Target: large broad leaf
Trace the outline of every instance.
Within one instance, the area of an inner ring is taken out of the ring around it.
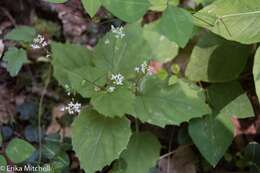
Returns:
[[[30,157],[33,153],[35,150],[35,148],[29,143],[24,140],[17,138],[13,138],[9,143],[6,149],[6,154],[9,159],[15,163],[20,163],[24,161]]]
[[[101,88],[106,82],[107,74],[105,70],[104,72],[104,69],[87,66],[89,67],[82,67],[79,69],[78,69],[71,71],[72,72],[68,74],[71,85],[72,88],[84,97],[90,97],[94,94],[96,93],[95,88]]]
[[[183,9],[176,7],[172,6],[168,6],[168,7],[164,12],[162,16],[159,20],[159,22],[157,26],[157,31],[163,35],[164,35],[170,40],[175,42],[181,47],[185,47],[189,40],[192,35],[193,29],[193,24],[192,17],[188,12]]]
[[[153,23],[148,25],[144,26],[143,33],[143,35],[145,39],[149,45],[151,49],[151,55],[152,59],[158,60],[160,61],[164,61],[172,59],[178,54],[178,50],[179,48],[177,44],[176,43],[169,40],[164,36],[158,33],[154,27]]]
[[[69,74],[71,74],[71,72],[82,68],[80,67],[89,68],[87,67],[91,66],[92,52],[91,52],[84,47],[79,45],[71,44],[67,44],[53,43],[51,44],[52,52],[52,58],[53,56],[52,64],[54,68],[54,75],[55,77],[60,83],[61,84],[65,85],[66,84],[70,85]]]
[[[92,17],[95,15],[99,8],[100,8],[101,4],[100,0],[81,0],[82,3],[87,13]]]
[[[112,93],[105,91],[96,92],[93,96],[91,100],[91,102],[95,109],[100,113],[106,116],[113,117],[117,116],[122,117],[126,113],[130,114],[135,111],[134,110],[134,105],[135,97],[131,90],[125,87],[119,87],[113,92]]]
[[[258,48],[256,53],[255,55],[254,64],[253,71],[255,86],[257,95],[260,100],[260,48]]]
[[[151,4],[150,10],[157,11],[163,11],[167,8],[167,4],[170,5],[177,5],[179,4],[179,0],[149,0],[149,1]]]
[[[14,48],[9,48],[7,52],[4,54],[3,59],[7,64],[6,68],[8,72],[9,72],[11,76],[16,76],[20,70],[23,65],[24,64],[28,62],[27,55],[25,51],[26,50]]]
[[[216,0],[211,4],[195,14],[196,21],[199,25],[204,27],[221,36],[229,40],[232,40],[247,44],[255,43],[260,41],[260,22],[257,20],[260,16],[260,0]]]
[[[235,116],[239,118],[244,118],[253,116],[254,114],[251,104],[246,94],[241,95],[237,97],[237,95],[241,93],[241,89],[238,83],[230,83],[226,85],[226,89],[219,89],[225,87],[223,84],[215,86],[214,85],[209,88],[209,94],[210,100],[213,100],[216,95],[218,101],[211,103],[214,108],[214,113],[206,116],[204,118],[192,120],[189,125],[189,133],[193,141],[201,153],[205,158],[211,165],[216,166],[219,160],[221,159],[232,142],[234,134],[234,129],[233,125],[231,121],[232,116]],[[220,103],[221,99],[225,103],[229,103],[225,106],[223,106],[223,103]],[[232,92],[229,95],[227,92],[228,90]],[[236,97],[233,101],[230,100]],[[219,107],[222,110],[218,110]],[[234,89],[235,91],[230,90]]]
[[[176,85],[168,86],[163,82],[159,79],[154,77],[148,77],[143,80],[141,84],[139,93],[136,99],[135,109],[136,111],[136,117],[142,121],[157,125],[163,127],[168,124],[174,124],[178,125],[183,122],[188,121],[192,118],[199,117],[210,113],[209,107],[205,102],[205,98],[202,91],[197,87],[180,80]]]
[[[73,147],[80,161],[82,167],[86,172],[91,173],[101,169],[106,165],[110,164],[113,160],[118,158],[120,154],[127,146],[129,139],[131,135],[130,125],[127,119],[121,118],[122,119],[116,118],[112,119],[110,118],[106,118],[103,116],[92,110],[83,110],[79,116],[77,117],[72,126],[72,141]]]
[[[143,31],[140,26],[136,24],[132,24],[124,28],[123,31],[125,33],[125,37],[121,39],[120,38],[116,38],[114,33],[108,33],[98,44],[95,49],[95,62],[96,66],[107,70],[110,74],[115,74],[119,73],[126,77],[131,77],[136,74],[134,70],[135,67],[152,58],[150,56],[151,54],[151,50],[147,42],[143,37]]]
[[[186,70],[186,76],[191,80],[196,81],[217,82],[221,82],[230,81],[238,78],[240,74],[243,70],[247,62],[250,51],[250,46],[246,46],[235,42],[228,41],[211,33],[207,33],[201,37],[194,49],[192,53],[191,58]]]
[[[160,153],[160,144],[157,138],[150,133],[148,132],[145,132],[141,133],[137,133],[133,134],[130,140],[126,150],[122,153],[120,157],[123,159],[126,164],[126,165],[125,169],[121,172],[126,173],[148,173],[150,169],[156,165],[156,161],[159,159]]]
[[[5,36],[5,39],[18,41],[29,42],[33,41],[33,40],[36,36],[36,30],[34,28],[26,26],[20,26],[14,29]]]
[[[211,165],[215,167],[219,161],[223,156],[231,143],[232,143],[233,137],[233,127],[231,123],[230,117],[227,116],[222,114],[210,114],[212,115],[208,115],[201,119],[197,119],[190,121],[189,128],[189,133],[194,143],[199,150],[200,152],[203,156]]]
[[[149,0],[101,0],[103,5],[114,15],[127,22],[134,22],[141,18],[145,13],[148,9],[150,5]]]

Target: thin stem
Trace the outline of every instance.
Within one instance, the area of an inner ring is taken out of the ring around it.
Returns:
[[[42,154],[42,136],[41,123],[41,119],[43,111],[43,105],[44,97],[46,93],[48,86],[50,82],[52,70],[51,66],[50,64],[48,71],[48,75],[46,80],[45,83],[40,99],[39,103],[38,116],[38,129],[39,145],[39,155],[38,160],[39,164],[41,162]]]

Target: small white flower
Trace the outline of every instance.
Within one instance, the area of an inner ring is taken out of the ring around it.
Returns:
[[[67,106],[61,109],[61,111],[69,111],[67,112],[71,115],[76,113],[80,113],[81,109],[81,104],[77,102],[73,103],[75,102],[73,100],[69,102]]]
[[[111,86],[106,90],[111,93],[115,91],[116,88],[113,86]]]
[[[140,72],[140,67],[135,67],[134,71],[138,73]]]
[[[114,84],[119,85],[123,85],[124,77],[123,75],[119,74],[112,74],[111,79],[112,80]]]
[[[145,62],[141,64],[141,72],[145,74],[148,66],[147,63],[148,62]]]
[[[109,44],[110,42],[107,38],[105,41],[105,44]]]
[[[123,31],[124,28],[122,26],[120,27],[115,28],[112,24],[111,26],[111,30],[113,34],[114,33],[116,38],[121,39],[124,37],[125,37],[125,33]]]
[[[142,72],[144,75],[146,73],[148,66],[147,62],[143,62],[140,66],[135,67],[134,71],[136,71],[138,73]]]
[[[31,48],[36,49],[38,49],[43,48],[48,46],[48,42],[45,40],[44,36],[43,36],[39,34],[35,39],[34,37],[32,44],[31,43]]]

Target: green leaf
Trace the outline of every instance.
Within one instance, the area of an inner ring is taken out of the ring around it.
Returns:
[[[243,70],[247,62],[248,58],[250,54],[250,46],[246,46],[235,42],[228,41],[211,33],[207,33],[201,37],[192,52],[191,58],[186,70],[186,76],[191,80],[195,81],[216,82],[225,82],[233,80],[238,78],[240,74]]]
[[[225,107],[226,105],[239,96],[244,93],[244,92],[239,82],[235,81],[231,81],[233,82],[224,83],[220,83],[211,85],[208,89],[208,95],[209,101],[211,105],[214,110],[219,111]],[[246,100],[246,97],[245,98]]]
[[[6,154],[9,159],[13,162],[16,163],[20,163],[24,161],[30,157],[33,153],[35,150],[34,146],[33,146],[29,143],[24,140],[17,138],[13,138],[9,143],[6,149]]]
[[[83,6],[88,14],[92,17],[95,16],[95,15],[99,8],[100,8],[101,4],[100,0],[81,0],[81,1],[83,5]]]
[[[98,112],[106,116],[113,117],[117,116],[120,117],[125,116],[123,115],[127,113],[131,114],[134,110],[134,105],[135,97],[131,90],[125,87],[118,87],[120,88],[116,88],[114,92],[110,93],[111,92],[104,91],[96,92],[93,96],[91,100],[91,103]]]
[[[96,87],[101,88],[106,83],[106,79],[107,75],[105,70],[100,68],[95,68],[90,66],[88,67],[82,67],[82,68],[71,71],[72,72],[68,74],[72,89],[73,89],[83,96],[84,97],[92,97],[92,95],[96,93],[95,89]]]
[[[234,116],[241,118],[251,117],[255,115],[251,103],[245,93],[239,96],[235,96],[240,94],[241,90],[238,83],[228,83],[226,85],[227,89],[223,89],[224,85],[222,84],[214,85],[209,88],[209,94],[210,100],[214,99],[211,97],[217,96],[216,101],[211,103],[216,110],[213,111],[213,114],[208,115],[203,118],[199,119],[195,119],[190,122],[189,127],[189,133],[193,141],[201,153],[204,157],[211,165],[216,166],[219,161],[224,155],[226,151],[232,142],[234,134],[234,129],[233,125],[231,121],[231,117]],[[223,107],[223,103],[219,103],[222,101],[227,104]],[[222,108],[221,111],[217,109]],[[237,91],[231,91],[232,89]],[[226,92],[230,91],[230,93]]]
[[[208,6],[207,6],[195,14],[195,17],[197,24],[208,29],[217,34],[229,40],[232,40],[247,44],[255,43],[260,41],[260,22],[257,20],[260,16],[260,1],[256,0],[249,0],[251,1],[245,0],[217,0]]]
[[[205,98],[202,91],[197,87],[195,85],[189,84],[179,79],[176,85],[168,86],[167,82],[163,82],[159,79],[154,77],[150,77],[144,79],[141,83],[135,106],[136,114],[135,116],[142,121],[146,122],[163,127],[168,124],[173,124],[178,125],[183,122],[188,121],[192,118],[199,117],[210,113],[210,110],[208,106],[205,102]]]
[[[175,42],[181,47],[185,47],[189,40],[192,35],[193,29],[193,20],[191,15],[186,11],[180,8],[172,6],[168,6],[168,7],[164,12],[162,16],[159,20],[157,25],[156,30],[163,35],[165,35],[170,41],[174,41]]]
[[[233,138],[233,128],[230,119],[231,117],[226,116],[222,114],[217,115],[214,114],[208,115],[201,119],[195,119],[189,122],[189,133],[194,143],[199,150],[200,152],[203,156],[211,165],[215,167],[219,161],[224,155],[229,146],[232,142]]]
[[[51,173],[53,173],[64,172],[65,168],[66,170],[70,169],[68,167],[70,163],[70,160],[68,154],[66,152],[62,152],[60,153],[53,158],[50,165],[51,167]]]
[[[52,51],[52,58],[53,56],[52,64],[54,68],[54,77],[58,80],[60,84],[65,85],[71,85],[69,78],[69,74],[70,75],[72,71],[74,71],[83,67],[87,68],[92,65],[91,60],[93,56],[91,52],[89,50],[82,46],[74,44],[62,44],[53,42],[51,45]]]
[[[141,27],[137,24],[132,24],[124,28],[123,31],[126,35],[124,38],[120,39],[116,38],[114,33],[110,32],[101,40],[95,48],[94,53],[95,51],[95,56],[94,60],[97,67],[104,69],[111,74],[115,74],[120,73],[126,78],[132,77],[136,75],[134,68],[139,65],[148,60],[151,59],[150,55],[151,50],[147,42],[143,37],[142,33],[143,31]]]
[[[27,55],[25,51],[26,50],[14,48],[12,47],[13,48],[9,48],[7,52],[4,54],[3,59],[7,64],[6,68],[8,72],[9,72],[11,76],[16,76],[20,70],[23,65],[24,64],[28,62]]]
[[[122,151],[126,148],[131,135],[130,125],[127,119],[123,118],[107,118],[99,114],[93,110],[83,110],[79,116],[77,117],[72,126],[72,141],[73,147],[80,161],[82,167],[86,172],[91,173],[101,169],[106,165],[110,164],[113,160],[117,159]]]
[[[172,75],[169,79],[168,85],[173,85],[177,83],[179,78],[175,75]]]
[[[130,140],[126,150],[121,154],[121,158],[126,162],[126,167],[124,171],[122,172],[127,173],[148,173],[150,169],[156,165],[156,161],[159,159],[160,153],[160,148],[161,148],[160,144],[158,140],[155,136],[148,132],[144,132],[140,133],[137,133],[133,134]]]
[[[233,82],[218,84],[211,85],[208,89],[208,93],[209,101],[213,108],[214,112],[219,112],[219,111],[225,114],[227,114],[231,116],[236,116],[239,118],[243,118],[252,117],[254,116],[254,112],[250,101],[248,97],[244,92],[241,86],[238,82],[234,81]]]
[[[114,15],[119,18],[127,22],[134,22],[141,18],[149,8],[150,4],[148,0],[101,0],[103,5]]]
[[[255,55],[254,64],[253,71],[255,86],[256,89],[256,93],[259,99],[260,99],[260,48],[258,48]]]
[[[5,39],[17,41],[30,42],[34,41],[33,40],[36,36],[36,30],[34,28],[26,26],[20,26],[18,27],[17,27],[10,32],[6,34]]]
[[[6,173],[7,162],[4,156],[0,155],[0,163],[1,169],[1,173]],[[2,169],[3,168],[5,169]]]
[[[48,2],[55,3],[64,3],[69,0],[47,0]]]
[[[179,49],[178,45],[174,42],[170,41],[164,36],[156,32],[153,25],[151,24],[147,25],[145,25],[143,31],[143,35],[145,39],[149,45],[151,49],[151,55],[152,59],[163,61],[169,60],[175,58],[178,53],[178,49]]]
[[[179,0],[149,0],[149,1],[151,4],[150,10],[157,11],[164,11],[167,7],[167,3],[170,5],[177,5],[179,4]]]

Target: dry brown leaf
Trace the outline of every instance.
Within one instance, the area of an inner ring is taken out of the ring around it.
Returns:
[[[66,137],[71,137],[71,128],[69,127],[62,127],[60,123],[57,121],[60,119],[65,115],[65,112],[61,110],[63,109],[61,108],[64,108],[64,105],[62,104],[59,105],[53,108],[52,113],[52,119],[51,123],[48,127],[46,133],[48,134],[59,133],[61,136],[61,138]]]
[[[54,107],[52,111],[52,119],[51,123],[48,127],[46,133],[49,134],[57,133],[61,130],[61,126],[58,122],[57,119],[60,119],[65,114],[63,110],[62,112],[61,109],[65,106],[63,105],[59,105],[55,107]]]
[[[172,157],[170,156],[165,157],[161,159],[160,160],[158,164],[159,166],[160,173],[196,173],[196,168],[194,163],[196,159],[195,155],[190,146],[181,146],[173,153]]]

